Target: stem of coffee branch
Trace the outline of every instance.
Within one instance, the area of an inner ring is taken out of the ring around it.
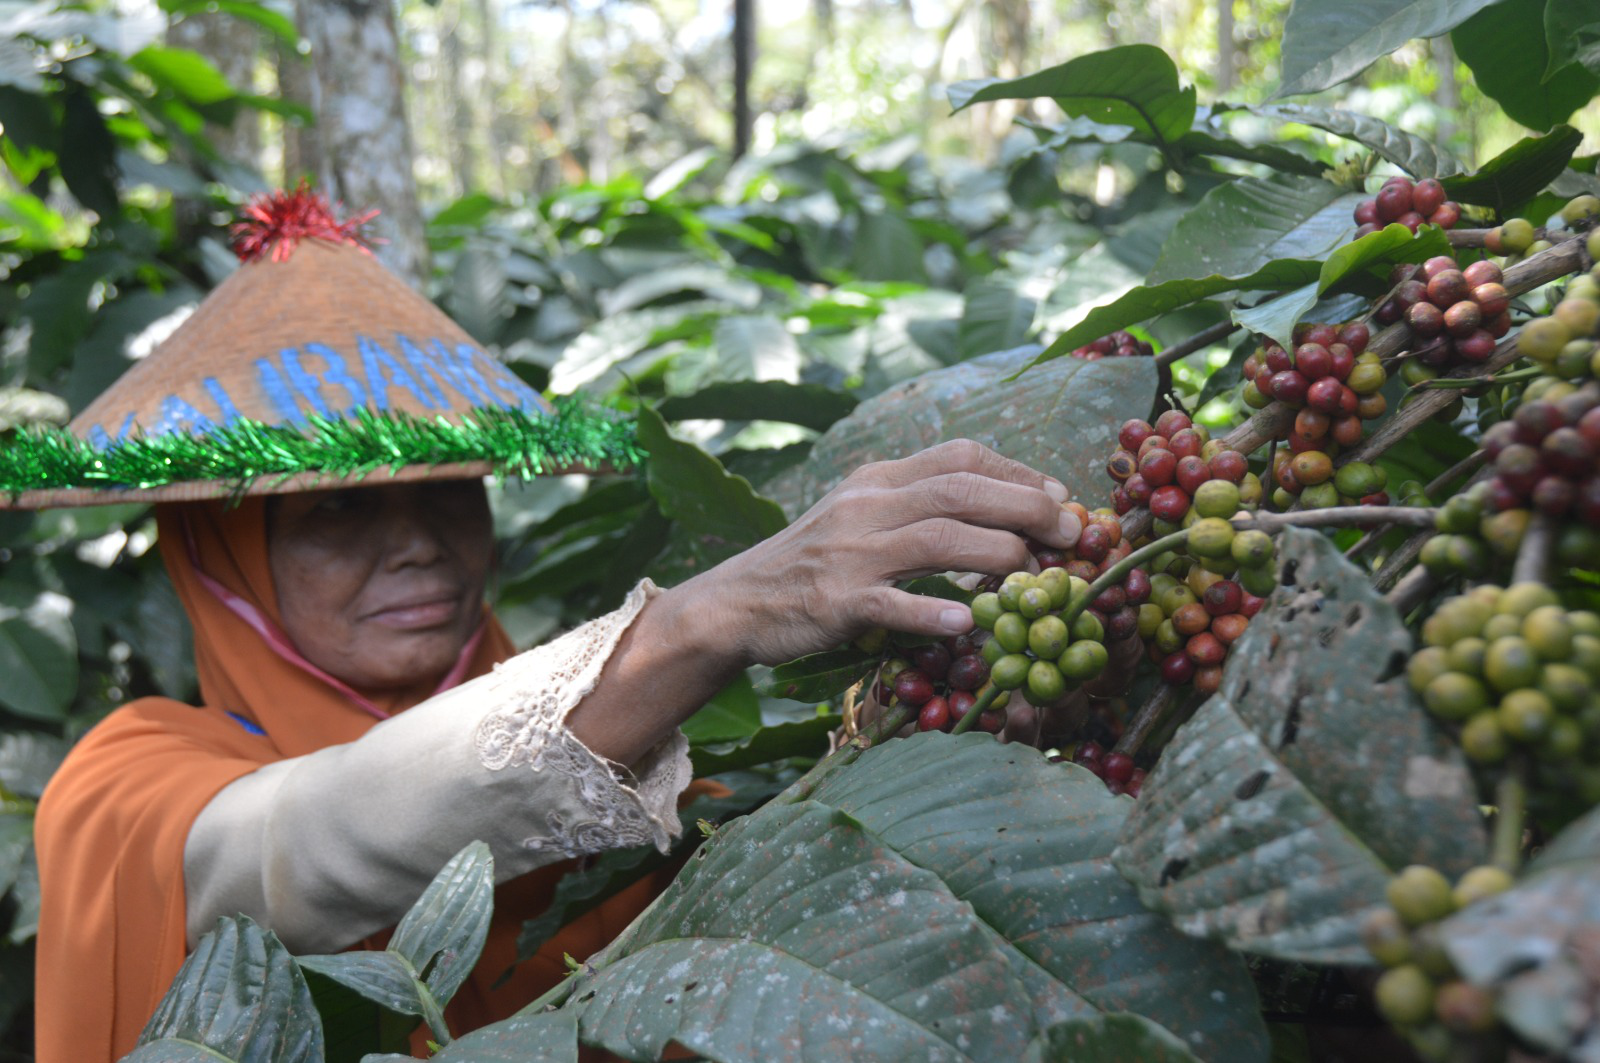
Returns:
[[[982,713],[990,708],[1001,692],[991,683],[985,683],[978,693],[976,701],[967,712],[955,725],[951,732],[953,734],[961,734],[971,729],[976,723]]]
[[[1520,758],[1510,764],[1496,788],[1496,814],[1493,827],[1492,860],[1495,866],[1513,874],[1520,868],[1525,820],[1527,788],[1526,778],[1527,764]]]
[[[1139,708],[1112,750],[1130,756],[1135,755],[1156,727],[1178,704],[1184,689],[1163,683],[1158,685],[1143,705]]]

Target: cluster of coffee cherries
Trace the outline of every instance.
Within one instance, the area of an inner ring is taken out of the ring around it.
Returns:
[[[1530,256],[1552,247],[1551,242],[1540,235],[1532,222],[1525,218],[1513,217],[1485,233],[1485,247],[1492,253],[1513,259],[1519,256]],[[1586,193],[1571,200],[1560,210],[1560,222],[1568,227],[1579,227],[1590,224],[1600,215],[1600,198]]]
[[[1386,325],[1403,319],[1412,334],[1411,354],[1402,378],[1414,385],[1460,363],[1480,363],[1492,356],[1497,342],[1511,329],[1510,295],[1503,282],[1503,272],[1497,264],[1484,258],[1461,267],[1453,257],[1441,255],[1429,259],[1420,266],[1404,264],[1395,267],[1389,277],[1394,292],[1375,310],[1374,319]]]
[[[949,732],[977,702],[977,693],[989,677],[989,665],[982,655],[977,631],[968,634],[911,648],[905,657],[890,658],[880,668],[874,694],[880,704],[902,703],[917,709],[916,730]],[[976,729],[998,734],[1006,724],[1006,713],[1003,704],[995,704],[979,715]]]
[[[1484,497],[1489,510],[1496,513],[1531,509],[1559,519],[1576,521],[1591,529],[1600,530],[1600,384],[1591,381],[1559,400],[1536,399],[1520,403],[1511,419],[1496,423],[1485,432],[1481,444],[1494,469]]]
[[[1510,889],[1514,880],[1504,869],[1486,865],[1469,869],[1453,886],[1439,870],[1421,864],[1405,868],[1386,885],[1387,907],[1376,910],[1363,922],[1362,937],[1367,950],[1386,969],[1375,985],[1375,1001],[1381,1014],[1403,1032],[1423,1057],[1432,1060],[1478,1059],[1470,1042],[1494,1031],[1498,1024],[1495,997],[1491,992],[1461,979],[1441,941],[1438,924],[1455,912]]]
[[[1136,798],[1140,795],[1147,773],[1145,769],[1137,767],[1133,757],[1127,754],[1113,750],[1108,752],[1100,743],[1093,740],[1078,741],[1070,750],[1064,750],[1050,759],[1057,761],[1069,759],[1071,762],[1087,769],[1105,782],[1108,790],[1115,795],[1126,795]]]
[[[1460,205],[1448,199],[1446,191],[1439,181],[1429,178],[1414,182],[1403,176],[1395,176],[1388,179],[1372,199],[1364,200],[1355,208],[1353,218],[1358,225],[1357,238],[1370,234],[1392,223],[1403,224],[1415,234],[1425,224],[1433,224],[1447,230],[1455,227],[1461,217]]]
[[[998,591],[984,592],[973,598],[973,621],[992,635],[983,648],[983,656],[990,667],[989,679],[1000,691],[1023,690],[1031,703],[1045,707],[1078,686],[1099,676],[1109,663],[1106,626],[1097,612],[1088,608],[1090,584],[1062,567],[1052,567],[1035,574],[1024,571],[1007,575]],[[1069,624],[1063,614],[1077,612]]]
[[[1549,376],[1566,382],[1586,376],[1600,376],[1600,345],[1596,339],[1600,329],[1600,266],[1591,273],[1577,276],[1569,285],[1549,315],[1529,321],[1517,336],[1518,353],[1536,363]],[[1589,236],[1588,243],[1592,251],[1600,251],[1600,228]]]
[[[1075,547],[1064,551],[1031,542],[1028,547],[1042,572],[1058,567],[1085,585],[1091,584],[1132,551],[1132,544],[1124,538],[1122,526],[1116,515],[1105,509],[1091,511],[1075,500],[1062,506],[1078,517],[1082,531]],[[1131,569],[1121,582],[1109,587],[1089,603],[1088,611],[1104,628],[1106,641],[1114,642],[1133,635],[1137,628],[1137,607],[1149,598],[1149,579],[1144,569]]]
[[[1430,713],[1442,720],[1460,724],[1460,744],[1468,758],[1483,765],[1501,762],[1515,749],[1536,750],[1541,760],[1555,763],[1594,759],[1600,748],[1600,615],[1564,609],[1548,585],[1525,581],[1504,588],[1483,584],[1444,602],[1422,625],[1423,647],[1408,663],[1408,680]]]
[[[1379,417],[1388,407],[1380,392],[1388,377],[1377,355],[1366,353],[1371,331],[1364,323],[1354,322],[1344,325],[1306,324],[1296,327],[1294,354],[1271,340],[1244,362],[1243,373],[1246,379],[1242,400],[1257,410],[1276,400],[1298,409],[1309,409],[1329,419],[1322,435],[1348,447],[1361,440],[1361,421]]]
[[[1148,342],[1140,339],[1125,330],[1119,330],[1070,351],[1071,356],[1084,360],[1097,360],[1108,357],[1120,357],[1153,356],[1153,346]]]
[[[1205,516],[1190,526],[1185,553],[1160,555],[1152,564],[1158,569],[1151,578],[1151,600],[1139,610],[1139,626],[1151,660],[1159,666],[1162,682],[1175,686],[1191,683],[1198,692],[1210,695],[1220,687],[1224,663],[1232,646],[1244,633],[1275,584],[1272,565],[1275,550],[1270,536],[1260,531],[1236,531],[1227,519]]]
[[[1258,504],[1263,490],[1259,478],[1249,471],[1246,456],[1209,438],[1209,432],[1180,410],[1163,412],[1154,425],[1140,419],[1125,421],[1119,432],[1119,447],[1107,462],[1107,473],[1118,484],[1112,491],[1113,508],[1119,515],[1146,507],[1157,520],[1175,529],[1190,513],[1203,491],[1218,499],[1231,499],[1231,509],[1202,515],[1230,516],[1242,505]]]

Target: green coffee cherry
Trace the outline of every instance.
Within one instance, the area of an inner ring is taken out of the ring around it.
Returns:
[[[1442,919],[1455,910],[1451,887],[1447,879],[1436,869],[1423,865],[1410,865],[1389,881],[1386,887],[1386,896],[1391,906],[1407,926],[1415,927]]]
[[[1033,621],[1029,629],[1027,642],[1028,648],[1036,657],[1052,661],[1059,657],[1069,644],[1069,632],[1067,626],[1057,615],[1045,615]]]

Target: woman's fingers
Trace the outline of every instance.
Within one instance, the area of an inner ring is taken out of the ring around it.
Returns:
[[[894,579],[945,571],[979,572],[1001,576],[1020,570],[1038,572],[1038,565],[1022,539],[1011,532],[974,526],[954,519],[936,517],[916,522],[887,534],[880,558],[884,574]]]
[[[946,517],[985,527],[1018,531],[1058,548],[1070,548],[1076,544],[1083,528],[1076,514],[1063,508],[1041,489],[986,477],[972,472],[958,472],[931,476],[915,482],[896,492],[910,498],[910,512],[923,518]]]
[[[863,475],[880,486],[899,487],[930,477],[954,473],[972,473],[989,478],[1044,490],[1056,503],[1068,501],[1069,494],[1063,484],[970,439],[958,439],[933,446],[901,460],[874,463],[861,469]]]
[[[961,603],[907,592],[891,587],[874,587],[858,592],[854,605],[860,628],[884,627],[891,631],[932,636],[947,636],[965,634],[974,627],[970,609]]]

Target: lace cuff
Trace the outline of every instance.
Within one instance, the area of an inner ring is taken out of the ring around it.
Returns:
[[[692,779],[687,740],[679,730],[644,756],[631,773],[588,750],[564,725],[568,714],[593,689],[618,642],[649,600],[662,593],[648,578],[635,587],[618,610],[579,627],[548,644],[497,665],[488,694],[497,707],[478,722],[473,741],[480,764],[493,772],[524,765],[536,774],[549,770],[573,780],[575,802],[542,812],[544,830],[522,840],[525,850],[569,858],[649,843],[664,853],[681,831],[675,800]]]

